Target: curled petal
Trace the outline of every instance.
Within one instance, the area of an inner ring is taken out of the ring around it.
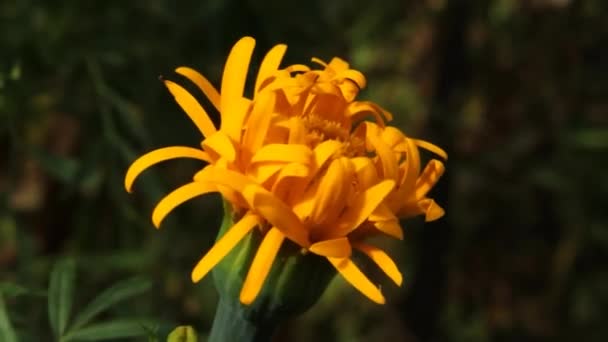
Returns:
[[[239,221],[226,231],[226,232],[211,248],[196,265],[193,270],[191,276],[193,282],[197,282],[200,280],[214,267],[259,223],[259,217],[250,213],[246,213]]]
[[[217,191],[215,184],[204,182],[193,182],[178,188],[162,199],[156,206],[153,211],[152,218],[155,227],[159,228],[162,221],[174,208],[195,197],[208,193]]]
[[[182,87],[175,83],[168,80],[163,81],[170,92],[171,92],[177,102],[182,108],[194,123],[202,134],[206,137],[213,135],[217,130],[207,113],[197,100],[187,91]]]
[[[326,257],[329,261],[338,271],[342,276],[347,281],[354,287],[363,294],[373,301],[379,304],[385,304],[385,299],[378,287],[373,284],[360,270],[353,262],[350,258],[340,258]]]
[[[420,147],[425,149],[436,154],[445,160],[449,159],[448,158],[447,154],[444,150],[437,146],[431,143],[422,140],[414,139],[415,144]]]
[[[194,175],[194,180],[200,182],[206,182],[226,186],[238,192],[242,192],[247,185],[254,184],[252,180],[240,173],[223,168],[217,167],[213,165],[209,165]]]
[[[215,108],[219,111],[220,109],[220,94],[210,82],[201,74],[195,70],[187,67],[180,67],[175,70],[175,72],[182,75],[187,78],[195,84],[205,95],[210,101]]]
[[[285,237],[279,229],[272,227],[267,233],[259,247],[257,252],[253,260],[243,285],[240,295],[240,301],[244,304],[248,305],[254,301],[262,287],[270,270],[283,241]]]
[[[353,247],[361,251],[365,254],[375,263],[376,263],[385,274],[399,286],[402,284],[403,279],[402,275],[393,261],[385,252],[378,248],[374,246],[359,242],[354,244],[353,243]]]
[[[348,239],[342,236],[341,238],[326,240],[314,243],[309,247],[309,250],[314,253],[323,256],[330,257],[343,258],[347,258],[351,256],[352,250],[351,245]]]
[[[203,161],[210,162],[209,155],[201,150],[189,147],[175,146],[154,150],[140,157],[134,162],[131,165],[127,171],[124,185],[127,192],[131,192],[133,183],[139,174],[151,166],[167,160],[179,158],[189,158],[198,159]]]

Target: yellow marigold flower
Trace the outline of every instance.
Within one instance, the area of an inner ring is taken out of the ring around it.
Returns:
[[[365,76],[337,57],[327,63],[313,59],[321,68],[314,70],[304,65],[292,65],[281,69],[280,64],[286,49],[286,45],[277,45],[268,52],[261,63],[251,98],[244,96],[245,81],[255,41],[247,36],[236,43],[227,59],[219,92],[199,72],[183,67],[175,70],[197,85],[221,114],[220,129],[215,127],[204,109],[191,94],[174,82],[164,81],[168,89],[205,137],[201,144],[202,149],[178,146],[159,149],[142,156],[131,165],[125,178],[125,188],[130,191],[135,178],[145,169],[159,162],[175,158],[195,158],[209,163],[189,183],[172,192],[159,202],[151,216],[156,228],[172,209],[191,198],[210,192],[219,192],[231,205],[238,220],[201,259],[192,272],[193,281],[199,281],[248,234],[257,227],[264,236],[250,267],[240,294],[241,303],[251,304],[260,291],[282,244],[287,239],[301,247],[302,253],[312,253],[325,258],[348,282],[373,301],[383,304],[385,300],[379,289],[360,270],[351,259],[353,248],[365,254],[397,284],[401,285],[402,277],[396,265],[384,251],[363,241],[368,235],[381,233],[402,238],[398,219],[423,214],[431,221],[443,215],[443,210],[426,195],[444,171],[443,163],[434,159],[421,171],[418,147],[422,147],[446,158],[445,152],[430,143],[407,137],[395,127],[386,126],[392,115],[373,102],[355,101],[358,91],[366,86]],[[369,116],[373,117],[374,122],[364,120]]]

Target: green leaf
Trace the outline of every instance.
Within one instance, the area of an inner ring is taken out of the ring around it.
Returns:
[[[56,263],[53,268],[50,278],[50,282],[48,292],[48,311],[51,327],[54,333],[57,338],[61,337],[67,325],[71,308],[75,274],[75,265],[73,260],[63,260]]]
[[[73,324],[69,330],[74,330],[80,328],[88,323],[98,314],[115,304],[123,300],[141,293],[149,289],[151,285],[150,281],[138,277],[134,277],[117,283],[111,287],[105,290],[89,303],[85,309],[76,316]]]
[[[61,341],[71,341],[76,340],[95,341],[113,339],[131,337],[146,336],[147,332],[144,328],[144,322],[137,320],[130,319],[128,320],[117,320],[108,322],[93,324],[83,328],[71,332],[64,337]]]
[[[17,342],[16,334],[10,322],[3,298],[2,293],[0,293],[0,341],[7,342]]]
[[[14,297],[28,293],[29,291],[28,289],[17,284],[16,284],[9,282],[0,282],[0,295],[5,295],[8,297]]]

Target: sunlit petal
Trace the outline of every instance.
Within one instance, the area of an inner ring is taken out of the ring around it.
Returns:
[[[151,166],[167,160],[179,158],[189,158],[198,159],[203,161],[210,162],[208,154],[199,149],[189,147],[177,146],[173,146],[154,150],[140,157],[135,161],[131,165],[127,171],[124,182],[125,189],[130,193],[132,190],[132,186],[136,178],[145,170]]]
[[[314,253],[322,256],[331,257],[342,258],[346,258],[350,257],[352,252],[351,245],[348,239],[344,237],[334,239],[326,240],[314,243],[309,247],[309,250]]]
[[[212,104],[219,112],[220,109],[220,94],[212,84],[201,74],[197,71],[193,69],[186,67],[180,67],[175,70],[175,72],[184,76],[193,82],[202,91]]]
[[[445,160],[449,159],[448,158],[447,154],[444,150],[433,144],[422,140],[414,139],[415,144],[422,148],[423,148],[427,150],[436,154]]]
[[[289,206],[268,191],[259,186],[253,185],[249,185],[243,191],[243,196],[251,208],[271,224],[280,230],[291,240],[303,247],[310,246],[307,229],[302,223]]]
[[[193,182],[180,187],[169,194],[160,201],[153,210],[152,219],[155,227],[159,228],[162,221],[173,209],[185,202],[195,197],[211,192],[215,192],[217,190],[214,184],[205,182]]]
[[[216,132],[216,128],[207,113],[197,100],[188,92],[182,87],[175,83],[168,80],[163,81],[170,92],[171,92],[177,102],[182,108],[205,137],[210,136]]]
[[[354,244],[353,243],[353,247],[361,251],[365,254],[375,263],[376,263],[385,274],[399,286],[402,284],[403,278],[401,273],[392,259],[383,251],[377,247],[360,242],[358,242]]]
[[[339,217],[335,228],[332,228],[328,233],[332,236],[342,236],[350,232],[355,229],[369,217],[369,216],[378,206],[390,192],[394,188],[395,182],[391,180],[385,180],[371,187],[362,193],[352,202],[351,206],[347,207],[343,215]]]
[[[283,241],[285,237],[279,229],[274,227],[269,230],[261,243],[249,269],[240,294],[240,301],[244,304],[250,304],[254,301],[261,289],[265,281]]]
[[[246,213],[239,221],[226,231],[222,237],[216,241],[212,247],[197,264],[192,271],[191,276],[193,282],[198,282],[214,267],[259,223],[259,217],[250,213]]]
[[[202,147],[207,151],[213,156],[217,158],[221,157],[231,162],[235,161],[237,152],[236,147],[233,141],[227,135],[220,131],[210,136],[202,142]]]
[[[305,145],[275,144],[268,144],[259,149],[253,156],[251,160],[252,163],[263,162],[279,162],[309,164],[312,157],[312,151]]]
[[[329,261],[338,271],[342,276],[342,277],[363,294],[373,301],[379,304],[384,304],[385,300],[379,288],[372,283],[360,270],[353,262],[350,258],[340,258],[326,257]]]
[[[260,66],[254,89],[256,93],[260,91],[260,87],[265,80],[270,77],[278,70],[283,57],[286,51],[287,46],[283,44],[275,45],[271,50],[270,49],[264,58]]]

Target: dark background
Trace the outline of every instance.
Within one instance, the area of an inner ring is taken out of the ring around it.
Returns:
[[[385,243],[406,277],[402,289],[379,277],[388,300],[385,306],[374,305],[341,280],[334,281],[317,306],[282,328],[275,341],[604,341],[608,339],[608,235],[606,210],[608,159],[608,2],[602,0],[380,1],[310,1],[293,4],[283,1],[48,1],[9,0],[0,2],[0,280],[45,293],[52,262],[67,255],[78,260],[74,309],[116,280],[135,275],[149,277],[155,286],[149,291],[106,313],[105,318],[142,315],[157,321],[160,335],[179,324],[193,324],[203,336],[209,331],[217,300],[210,277],[193,286],[189,276],[192,266],[211,245],[221,218],[220,199],[212,195],[194,200],[173,212],[158,232],[149,221],[153,205],[167,192],[188,181],[199,164],[187,160],[165,163],[144,174],[137,182],[134,196],[126,194],[122,186],[125,169],[139,154],[167,145],[198,145],[201,138],[158,79],[159,75],[181,81],[171,70],[180,65],[194,66],[218,86],[223,63],[232,44],[245,34],[257,38],[255,65],[273,44],[288,43],[286,63],[307,63],[311,57],[343,57],[368,77],[368,87],[359,98],[376,101],[396,115],[393,123],[410,135],[434,142],[448,150],[447,172],[432,194],[448,213],[442,220],[424,225],[419,219],[404,223],[406,239]],[[10,319],[24,341],[43,341],[50,333],[43,294],[6,298]]]

